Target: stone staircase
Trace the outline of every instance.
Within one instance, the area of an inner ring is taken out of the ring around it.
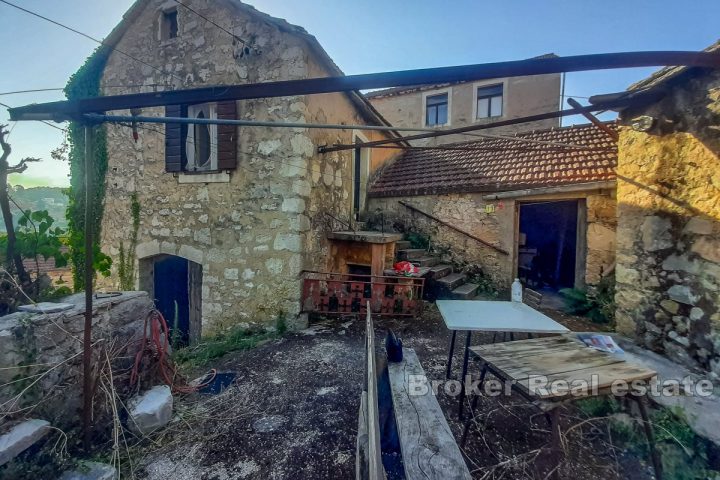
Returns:
[[[421,276],[425,277],[424,300],[433,301],[440,299],[449,299],[468,300],[477,298],[479,285],[467,281],[467,276],[463,273],[455,273],[451,265],[443,263],[440,257],[430,253],[424,249],[412,249],[409,241],[400,241],[395,244],[397,261],[408,261],[417,266]]]

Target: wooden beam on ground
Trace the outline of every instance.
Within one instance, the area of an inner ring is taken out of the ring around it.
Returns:
[[[329,77],[239,85],[221,86],[181,90],[98,97],[31,105],[10,109],[11,120],[66,120],[82,114],[160,106],[316,94],[353,91],[378,88],[472,81],[487,79],[581,71],[656,66],[686,66],[720,68],[720,54],[705,52],[677,51],[644,51],[529,59],[516,61],[376,73],[335,77]]]

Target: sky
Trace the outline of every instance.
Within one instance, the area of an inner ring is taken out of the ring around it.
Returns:
[[[252,0],[247,2],[264,12],[301,26],[314,35],[346,74],[353,74],[523,59],[551,52],[560,56],[642,50],[700,50],[720,39],[720,0],[573,0],[506,0],[502,2],[481,0]],[[0,94],[11,91],[62,87],[98,44],[0,2],[0,43],[3,47],[0,71]],[[11,164],[28,155],[43,159],[11,182],[28,186],[68,186],[68,169],[67,163],[51,159],[50,152],[62,143],[62,132],[37,122],[10,122]],[[133,0],[9,0],[14,3],[65,24],[96,38],[104,38],[120,20]],[[655,68],[643,68],[567,74],[565,92],[583,102],[591,95],[625,90],[628,85],[649,75]],[[64,99],[61,91],[0,96],[0,103],[16,106]],[[0,124],[8,124],[8,112],[0,105]],[[586,123],[571,116],[563,124]],[[192,3],[214,0],[184,0]]]

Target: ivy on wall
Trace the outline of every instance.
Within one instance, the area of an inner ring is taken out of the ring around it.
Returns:
[[[68,130],[69,158],[71,179],[68,191],[69,202],[67,210],[70,258],[73,269],[73,286],[76,291],[84,289],[84,276],[83,276],[85,252],[84,244],[85,224],[85,208],[86,204],[85,193],[85,137],[84,126],[81,122],[71,121]],[[105,179],[107,168],[107,132],[103,125],[96,127],[94,142],[94,161],[91,167],[94,187],[89,205],[94,244],[93,249],[95,270],[105,276],[109,276],[111,259],[100,251],[99,242],[103,203],[105,192]],[[100,96],[100,80],[111,50],[101,45],[88,58],[84,64],[69,80],[64,90],[65,95],[69,100]]]

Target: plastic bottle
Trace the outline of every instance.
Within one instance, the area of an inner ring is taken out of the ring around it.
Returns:
[[[511,289],[511,300],[515,302],[522,302],[523,292],[523,288],[521,283],[517,277],[512,284]]]

